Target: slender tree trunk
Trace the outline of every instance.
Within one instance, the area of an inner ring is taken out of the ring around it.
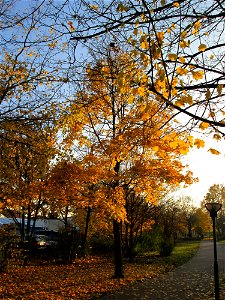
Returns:
[[[86,252],[86,244],[88,232],[89,225],[91,213],[92,209],[89,207],[88,206],[87,211],[85,223],[85,230],[84,235],[82,239],[82,247],[81,252],[82,256],[84,256]]]
[[[69,228],[68,227],[68,214],[69,210],[68,206],[66,206],[65,211],[64,221],[65,223],[65,229]]]
[[[25,237],[25,219],[24,208],[22,208],[21,224],[21,240],[24,241]]]
[[[27,214],[27,222],[26,231],[26,235],[29,236],[30,235],[31,227],[31,210],[30,205],[28,205]]]
[[[133,262],[134,253],[134,249],[132,248],[134,248],[133,237],[133,225],[132,222],[130,226],[129,241],[129,262]]]
[[[121,238],[121,223],[116,220],[113,220],[113,224],[114,242],[114,257],[115,271],[114,278],[124,278],[123,271],[122,253]]]

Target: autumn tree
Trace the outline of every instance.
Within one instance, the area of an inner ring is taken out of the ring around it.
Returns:
[[[201,206],[203,210],[206,210],[205,205],[206,203],[215,202],[222,204],[222,208],[221,209],[218,213],[217,223],[217,227],[219,231],[221,236],[224,236],[225,234],[225,225],[224,227],[225,219],[224,211],[225,201],[225,186],[222,184],[213,184],[208,190],[208,191],[204,197],[203,201],[201,202]]]
[[[105,3],[101,1],[96,1],[92,4],[80,1],[80,8],[74,16],[74,24],[75,30],[72,34],[72,39],[76,46],[92,48],[95,39],[103,40],[107,38],[118,45],[126,45],[132,49],[133,54],[137,59],[141,58],[143,64],[146,68],[146,74],[148,78],[145,85],[149,92],[159,103],[163,103],[171,108],[173,117],[182,113],[187,116],[183,124],[190,129],[198,127],[208,133],[212,133],[213,138],[217,140],[223,138],[224,116],[224,94],[223,90],[224,78],[223,53],[224,43],[222,38],[224,30],[224,5],[223,1],[210,2],[191,0],[173,1],[169,2],[163,1],[140,1],[130,0],[125,3],[112,1]],[[217,149],[208,149],[213,153],[218,154]]]
[[[173,1],[168,3],[164,1],[142,1],[130,0],[125,3],[112,1],[106,3],[99,0],[92,4],[84,1],[66,1],[56,5],[52,1],[44,0],[40,2],[27,3],[19,8],[17,1],[1,2],[1,21],[2,25],[0,29],[2,52],[1,60],[2,80],[2,98],[10,103],[1,107],[4,111],[3,118],[10,115],[5,114],[14,111],[21,112],[17,116],[24,117],[24,106],[28,112],[43,108],[58,99],[65,104],[81,80],[82,67],[92,59],[88,51],[103,53],[99,45],[113,43],[120,47],[128,49],[139,63],[145,66],[145,74],[148,79],[145,83],[145,87],[158,102],[170,107],[173,113],[171,117],[175,117],[181,113],[187,116],[181,124],[190,129],[198,127],[205,132],[212,134],[215,139],[221,139],[223,135],[223,116],[224,112],[223,91],[223,52],[224,44],[222,38],[223,34],[224,10],[222,1],[210,2],[191,0]],[[143,81],[139,78],[139,85],[143,87]],[[208,149],[217,155],[216,149]],[[15,100],[8,101],[7,98]],[[20,94],[12,97],[16,93]]]
[[[23,240],[25,234],[32,234],[38,214],[45,199],[45,180],[49,169],[50,161],[54,156],[55,152],[54,146],[55,144],[55,134],[53,129],[44,127],[40,122],[36,122],[35,126],[22,121],[14,122],[11,121],[3,125],[8,126],[7,133],[4,133],[4,138],[1,137],[0,150],[0,175],[1,197],[1,207],[5,214],[13,218],[20,231],[22,240]],[[25,218],[27,219],[26,230],[25,229]],[[19,217],[21,218],[21,223],[16,219]],[[31,223],[32,219],[34,221],[33,226]]]
[[[56,121],[59,111],[59,102],[63,103],[68,95],[65,88],[63,86],[67,85],[67,80],[69,69],[69,58],[64,61],[60,56],[67,50],[66,35],[63,36],[57,27],[58,18],[61,7],[52,5],[52,11],[55,17],[52,19],[48,12],[51,1],[31,2],[26,0],[25,2],[9,0],[10,1],[1,1],[0,6],[1,13],[0,18],[1,25],[0,30],[1,41],[0,70],[0,134],[2,138],[9,138],[10,126],[10,122],[14,126],[15,122],[25,122],[34,123],[39,120],[43,123]],[[70,27],[66,22],[66,32]]]
[[[64,220],[65,228],[70,228],[70,224],[68,224],[68,215],[72,216],[74,220],[79,226],[82,234],[81,251],[80,251],[82,255],[86,254],[86,244],[88,236],[89,227],[91,220],[91,215],[95,212],[95,218],[102,219],[103,219],[102,207],[97,195],[97,193],[101,185],[101,171],[96,164],[91,163],[94,156],[88,154],[81,160],[75,159],[71,161],[67,160],[62,160],[55,164],[49,175],[48,182],[48,195],[49,201],[46,207],[46,212],[50,211],[56,214]],[[99,218],[98,215],[102,216]]]
[[[121,222],[126,220],[125,199],[125,187],[131,187],[136,194],[144,196],[149,203],[156,203],[160,195],[170,186],[178,185],[181,181],[187,184],[192,183],[192,176],[191,172],[183,173],[184,167],[178,158],[181,154],[186,154],[195,141],[184,132],[179,135],[168,123],[171,117],[170,111],[159,105],[144,87],[134,84],[143,80],[143,85],[147,79],[130,54],[124,52],[117,48],[113,48],[111,53],[108,48],[106,53],[107,59],[102,59],[88,66],[83,90],[77,93],[70,107],[70,114],[66,111],[68,118],[64,120],[64,131],[65,143],[72,146],[80,144],[81,147],[89,148],[92,164],[101,174],[101,180],[96,199],[104,206],[104,212],[113,221],[115,250],[115,277],[123,277],[122,265],[121,232]]]

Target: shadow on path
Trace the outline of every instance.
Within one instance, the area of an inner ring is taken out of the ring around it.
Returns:
[[[207,299],[205,295],[209,288],[210,287],[214,292],[214,281],[213,264],[214,260],[213,253],[213,241],[202,241],[199,249],[195,257],[194,257],[187,263],[177,268],[172,271],[152,279],[147,279],[141,283],[136,283],[119,291],[114,294],[101,297],[98,299],[105,300],[142,300],[146,299],[151,300],[173,300],[177,299],[181,300],[185,299],[194,300],[202,300]],[[223,273],[225,269],[225,244],[217,243],[217,249],[219,272]]]

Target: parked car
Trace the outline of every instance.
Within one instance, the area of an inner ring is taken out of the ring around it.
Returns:
[[[43,235],[35,235],[31,238],[30,245],[31,249],[34,250],[42,250],[46,249],[50,247],[52,247],[51,243],[47,236]]]

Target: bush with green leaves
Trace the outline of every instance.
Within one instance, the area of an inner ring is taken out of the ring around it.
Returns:
[[[162,235],[159,229],[157,228],[156,228],[150,232],[143,232],[141,236],[139,237],[137,245],[135,248],[138,253],[145,253],[151,251],[159,251],[161,245],[163,241]]]
[[[170,256],[173,250],[174,246],[175,245],[171,242],[168,242],[164,241],[161,243],[160,250],[160,256]]]

